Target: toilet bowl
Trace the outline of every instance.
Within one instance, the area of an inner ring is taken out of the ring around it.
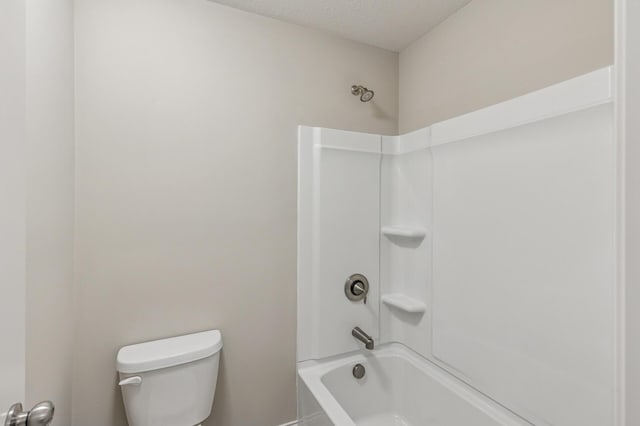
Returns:
[[[196,426],[208,418],[211,413],[216,387],[222,338],[219,329],[132,345],[121,348],[117,356],[117,366],[125,409],[129,426]]]

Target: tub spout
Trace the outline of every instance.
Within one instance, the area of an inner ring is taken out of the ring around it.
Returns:
[[[374,348],[374,340],[367,334],[361,329],[359,327],[355,327],[352,331],[352,336],[364,343],[367,350],[373,350]]]

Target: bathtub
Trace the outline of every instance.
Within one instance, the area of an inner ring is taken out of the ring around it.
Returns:
[[[417,355],[402,345],[390,344],[370,352],[351,354],[325,361],[310,361],[300,364],[298,371],[299,425],[304,426],[510,426],[531,425],[463,383],[434,364]],[[356,379],[351,371],[356,364],[365,366],[366,374],[362,379]]]

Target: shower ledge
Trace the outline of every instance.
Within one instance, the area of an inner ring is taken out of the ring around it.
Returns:
[[[426,229],[418,227],[394,226],[382,226],[382,232],[385,236],[390,237],[399,237],[411,239],[423,239],[426,235]]]
[[[426,304],[419,300],[400,293],[395,293],[391,294],[388,294],[381,297],[382,302],[386,305],[396,308],[409,313],[424,313],[426,310]]]

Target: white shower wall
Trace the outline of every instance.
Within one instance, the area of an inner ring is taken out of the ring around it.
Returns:
[[[332,130],[303,128],[301,133],[300,194],[300,255],[313,246],[315,254],[299,264],[299,278],[313,275],[314,279],[299,279],[299,361],[318,359],[364,348],[348,335],[357,324],[376,337],[376,344],[402,343],[536,425],[612,426],[614,393],[615,243],[615,156],[610,68],[605,69],[402,136],[379,138]],[[347,301],[343,293],[344,278],[353,271],[372,275],[374,284],[368,311],[360,304]],[[379,250],[379,288],[375,269],[370,244]],[[328,221],[313,221],[328,208],[335,213]],[[342,206],[366,203],[369,208],[356,212]],[[366,271],[358,262],[362,253],[367,253]],[[323,307],[308,315],[314,302]],[[326,188],[341,188],[339,197]],[[380,151],[379,180],[375,170]],[[317,173],[330,165],[332,173]],[[378,210],[372,203],[380,193]],[[331,146],[331,165],[325,156]],[[362,142],[354,151],[354,139]],[[375,230],[371,218],[379,221]],[[318,259],[331,259],[322,265]]]
[[[317,359],[358,349],[358,345],[351,336],[352,327],[358,326],[378,340],[378,311],[379,219],[380,191],[376,183],[380,181],[381,137],[377,135],[306,127],[300,127],[299,139],[306,142],[300,145],[299,158],[299,216],[298,249],[300,253],[298,271],[298,361]],[[368,279],[370,286],[368,302],[352,302],[345,298],[344,285],[347,278],[354,273],[364,274]],[[310,293],[300,289],[314,289]]]
[[[431,138],[431,128],[426,128],[408,134],[396,137],[383,137],[383,153],[381,191],[381,229],[389,227],[401,230],[424,232],[424,237],[409,238],[397,235],[383,234],[381,238],[380,249],[381,295],[430,306],[432,282],[431,278],[433,203],[433,162],[430,148]],[[431,328],[429,312],[407,312],[385,302],[381,303],[380,330],[383,341],[394,341],[404,343],[423,355],[430,354]]]
[[[433,148],[435,173],[434,215],[433,324],[432,354],[483,391],[538,425],[611,425],[613,385],[614,275],[614,154],[612,134],[612,107],[608,104]]]

